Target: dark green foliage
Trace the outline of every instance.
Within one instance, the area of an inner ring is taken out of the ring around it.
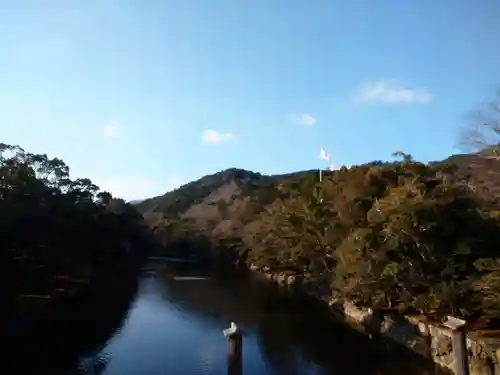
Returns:
[[[98,188],[88,179],[70,180],[69,167],[59,158],[50,159],[45,155],[31,154],[16,146],[0,144],[0,273],[3,280],[3,296],[18,304],[21,295],[41,295],[51,298],[58,288],[61,293],[70,290],[71,286],[60,287],[62,280],[80,280],[83,284],[91,282],[96,275],[121,269],[142,256],[136,250],[138,243],[145,244],[153,238],[148,236],[142,217],[137,210],[120,199],[115,199],[107,192],[98,192]]]

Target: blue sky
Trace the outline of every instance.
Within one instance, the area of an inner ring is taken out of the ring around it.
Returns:
[[[439,159],[456,152],[457,134],[468,111],[487,100],[500,85],[500,29],[498,0],[149,0],[0,0],[0,135],[3,142],[21,145],[28,150],[61,157],[70,165],[74,176],[89,176],[103,188],[130,200],[159,194],[189,180],[233,166],[266,173],[280,173],[319,167],[326,163],[317,157],[321,146],[330,152],[332,164],[354,164],[377,159],[389,159],[393,151],[402,150],[423,161]]]

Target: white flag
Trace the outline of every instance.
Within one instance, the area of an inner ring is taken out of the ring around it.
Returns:
[[[322,148],[320,151],[319,159],[320,157],[320,159],[329,160],[330,157],[328,153]]]

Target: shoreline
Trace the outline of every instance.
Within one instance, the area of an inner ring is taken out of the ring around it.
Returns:
[[[249,268],[249,273],[273,283],[280,287],[299,292],[315,300],[327,304],[331,312],[336,318],[349,325],[357,327],[370,336],[377,336],[388,339],[392,342],[404,347],[448,371],[453,371],[453,354],[450,329],[437,322],[432,322],[419,315],[403,315],[378,313],[369,308],[361,308],[348,301],[342,300],[334,296],[306,290],[300,287],[300,277],[291,274],[271,272],[267,270],[262,270],[252,264]],[[500,335],[489,337],[478,331],[472,331],[467,333],[467,344],[469,359],[470,375],[500,375]]]

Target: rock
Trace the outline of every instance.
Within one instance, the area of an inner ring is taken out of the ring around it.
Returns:
[[[421,317],[405,317],[397,315],[387,315],[375,312],[369,308],[361,308],[350,302],[344,300],[338,295],[331,294],[326,295],[324,291],[307,287],[307,283],[302,283],[303,278],[299,275],[283,273],[272,273],[268,267],[261,268],[251,265],[250,270],[257,272],[265,278],[281,286],[294,287],[301,283],[302,290],[311,296],[327,302],[333,314],[344,321],[354,323],[365,330],[369,334],[381,334],[446,368],[452,371],[454,361],[452,343],[449,330],[443,328],[440,324],[423,321]],[[500,349],[494,349],[495,347],[474,339],[469,336],[467,342],[470,361],[470,375],[500,375]]]
[[[498,349],[497,349],[495,353],[496,355],[496,363],[500,364],[500,348]]]
[[[427,326],[428,325],[423,322],[419,322],[417,325],[418,331],[420,334],[427,336],[429,334],[429,330]]]
[[[482,351],[482,347],[479,343],[475,342],[471,342],[470,346],[471,350],[472,356],[477,357],[475,356],[479,357],[481,355]]]
[[[493,363],[485,359],[481,359],[481,358],[476,356],[472,356],[469,360],[470,371],[471,375],[494,375],[494,368]]]
[[[452,343],[450,338],[444,335],[434,336],[434,340],[432,340],[433,349],[432,351],[434,356],[440,357],[451,354],[452,352]]]
[[[278,274],[276,280],[279,286],[285,286],[287,282],[287,278],[285,274]]]

